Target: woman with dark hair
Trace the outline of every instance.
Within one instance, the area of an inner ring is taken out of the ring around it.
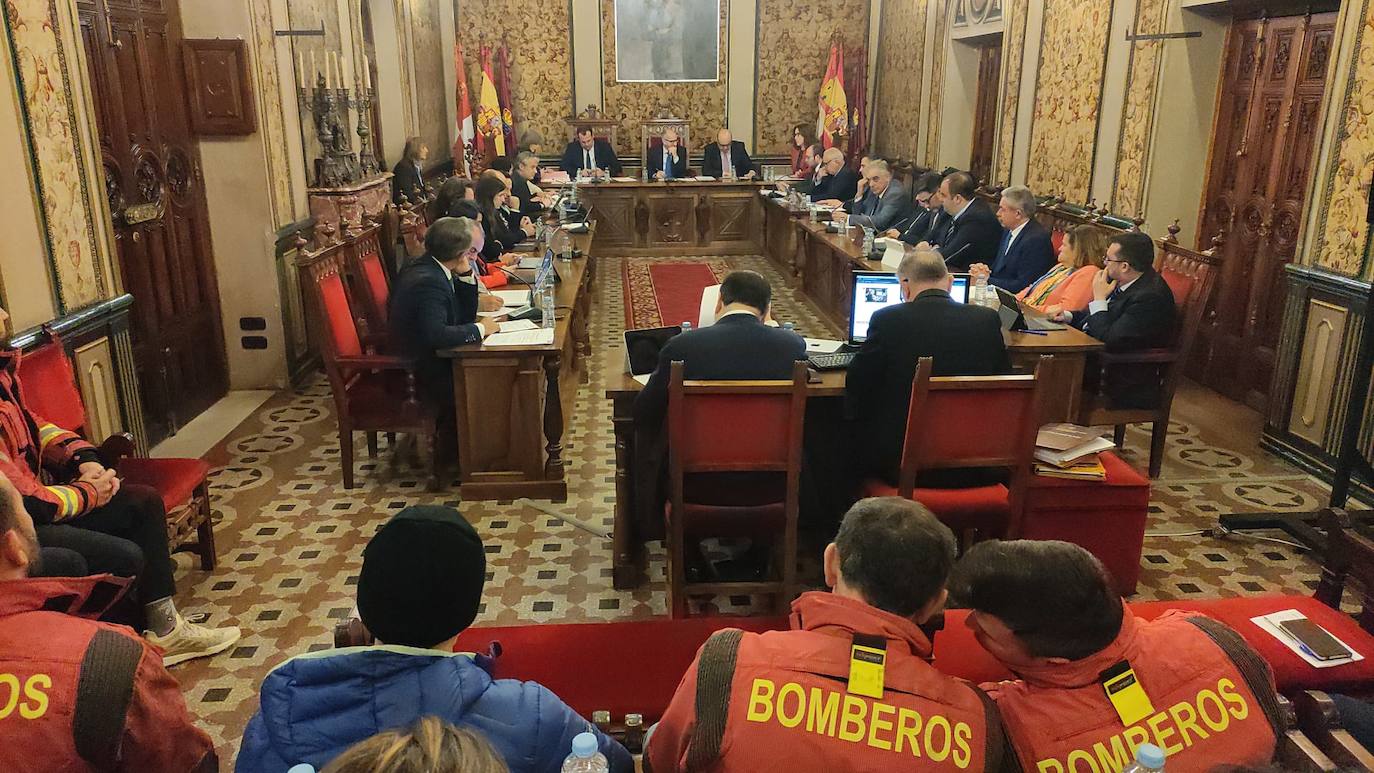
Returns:
[[[430,223],[441,217],[450,216],[459,216],[454,213],[454,207],[458,202],[466,200],[471,201],[475,196],[473,181],[469,178],[455,176],[448,179],[444,182],[435,198],[428,207],[427,216]]]
[[[477,181],[475,202],[483,217],[482,223],[486,238],[486,244],[482,252],[482,257],[489,262],[495,262],[524,238],[524,234],[517,228],[512,228],[507,216],[502,208],[509,198],[509,188],[507,182],[499,176],[484,176]]]
[[[423,197],[424,189],[422,164],[429,156],[429,148],[420,137],[411,137],[406,140],[402,157],[393,168],[392,190],[394,203],[400,204],[403,194],[411,204]]]
[[[802,125],[795,125],[788,144],[791,161],[791,174],[795,177],[806,177],[812,170],[808,168],[804,160],[806,149],[815,142],[807,128]]]

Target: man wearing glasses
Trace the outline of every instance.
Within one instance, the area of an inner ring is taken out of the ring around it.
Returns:
[[[651,180],[665,180],[682,179],[688,176],[686,151],[682,148],[680,136],[676,129],[669,128],[664,131],[660,147],[651,146],[647,158],[647,169]]]
[[[901,221],[909,219],[912,214],[912,200],[906,189],[898,182],[894,181],[891,169],[885,160],[871,160],[864,170],[868,190],[854,206],[851,215],[840,212],[835,212],[835,218],[842,222],[848,221],[852,225],[871,228],[880,233]]]
[[[1168,284],[1153,267],[1155,248],[1152,238],[1140,231],[1112,236],[1105,257],[1105,267],[1097,272],[1093,282],[1094,300],[1089,303],[1088,309],[1072,312],[1063,311],[1055,316],[1056,321],[1070,323],[1106,344],[1106,351],[1117,353],[1167,346],[1172,343],[1176,324],[1176,306],[1174,296]],[[1114,408],[1150,408],[1157,402],[1160,382],[1158,366],[1147,364],[1118,366],[1108,371],[1107,394]]]

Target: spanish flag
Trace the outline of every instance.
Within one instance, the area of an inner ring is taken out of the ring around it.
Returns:
[[[478,136],[483,140],[493,143],[495,157],[506,155],[504,125],[502,113],[492,72],[489,48],[484,46],[481,52],[482,75],[480,88],[477,121]],[[479,150],[483,143],[479,139]]]
[[[843,55],[840,40],[833,40],[827,70],[819,91],[817,134],[821,139],[824,147],[829,148],[835,144],[835,138],[844,131],[848,117],[848,109],[843,81]]]

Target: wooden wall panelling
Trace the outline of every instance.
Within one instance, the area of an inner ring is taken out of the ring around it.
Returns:
[[[867,0],[758,0],[757,62],[755,100],[755,137],[749,150],[764,153],[786,153],[792,127],[798,123],[814,126],[817,109],[816,102],[818,89],[827,68],[831,35],[839,31],[843,43],[847,72],[866,49],[870,4]],[[846,82],[846,90],[852,99],[856,84]]]
[[[1321,444],[1331,406],[1333,384],[1343,341],[1348,310],[1330,303],[1309,298],[1306,329],[1303,336],[1302,355],[1299,361],[1293,405],[1288,427],[1293,434],[1317,445]]]
[[[87,429],[90,439],[103,439],[124,430],[119,404],[118,389],[118,378],[112,341],[107,335],[74,348],[72,359],[80,393],[86,410]]]
[[[601,0],[603,97],[605,102],[601,107],[611,117],[619,121],[616,152],[623,159],[632,160],[638,158],[639,122],[654,115],[660,106],[669,108],[675,116],[683,117],[690,123],[696,147],[688,149],[690,166],[699,166],[704,143],[713,141],[724,122],[728,65],[726,44],[728,4],[723,1],[720,6],[719,33],[719,80],[713,82],[621,83],[616,80],[616,51],[614,21],[614,0]]]
[[[920,159],[919,140],[921,91],[925,81],[922,74],[925,49],[927,0],[900,0],[882,4],[874,113],[872,136],[874,148],[886,156],[911,160]]]
[[[1058,0],[1045,4],[1040,61],[1036,78],[1036,99],[1032,118],[1029,156],[1032,160],[1027,172],[1027,185],[1038,194],[1060,196],[1072,201],[1086,201],[1090,195],[1113,0]]]
[[[198,135],[247,135],[256,132],[256,111],[246,45],[243,40],[207,39],[185,39],[183,43],[184,63],[192,129]]]
[[[995,160],[991,176],[995,185],[1010,185],[1021,85],[1029,0],[1008,0],[1004,12],[1007,16],[1004,26],[1001,89],[1001,111]]]

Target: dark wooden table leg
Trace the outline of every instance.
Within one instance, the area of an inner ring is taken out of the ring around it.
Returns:
[[[633,467],[634,451],[634,424],[632,412],[633,396],[618,396],[613,401],[613,424],[615,444],[615,479],[616,495],[613,530],[613,588],[620,590],[634,589],[644,582],[646,558],[644,546],[636,540],[634,533],[633,510],[636,500],[636,487]]]
[[[562,359],[561,355],[555,354],[544,359],[543,364],[546,380],[546,391],[544,417],[544,431],[547,442],[544,476],[546,480],[562,480],[564,475],[563,448],[561,444],[561,438],[564,431],[564,416],[561,400],[559,373]]]

